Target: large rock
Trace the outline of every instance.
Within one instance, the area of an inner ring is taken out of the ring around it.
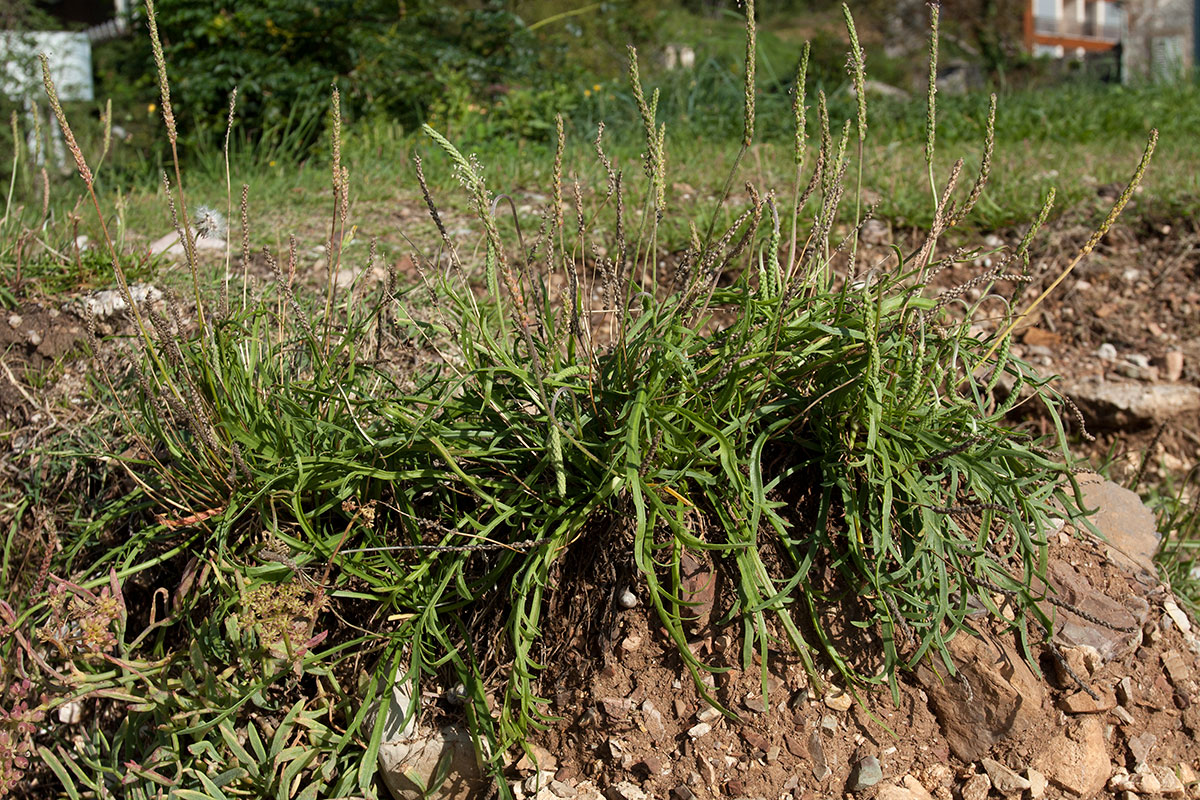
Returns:
[[[1100,792],[1109,779],[1112,769],[1104,736],[1104,724],[1098,716],[1086,716],[1077,721],[1069,720],[1067,729],[1050,740],[1035,761],[1034,766],[1054,784],[1080,800],[1087,800]]]
[[[1110,559],[1135,576],[1157,580],[1153,558],[1161,538],[1157,530],[1154,514],[1141,501],[1137,494],[1097,475],[1085,475],[1079,477],[1080,487],[1083,493],[1085,510],[1098,509],[1088,519],[1103,535]]]
[[[486,794],[486,782],[483,778],[471,737],[465,729],[458,726],[448,726],[438,731],[420,731],[412,738],[381,742],[378,756],[380,771],[388,789],[397,800],[421,800],[428,797],[443,798],[447,800],[467,800]],[[444,781],[437,785],[432,785],[443,758],[449,759]]]
[[[1144,599],[1130,596],[1123,605],[1097,590],[1089,580],[1073,566],[1065,562],[1052,560],[1048,565],[1047,578],[1051,588],[1047,595],[1080,611],[1081,615],[1046,601],[1039,604],[1043,612],[1054,621],[1054,641],[1064,647],[1087,646],[1094,648],[1107,661],[1118,659],[1140,646],[1142,634],[1141,626],[1148,614],[1149,606]],[[1035,592],[1044,591],[1040,581],[1035,581]]]
[[[992,745],[1008,736],[1020,736],[1043,713],[1044,691],[1042,683],[1032,672],[1018,651],[1006,642],[982,639],[962,631],[947,645],[959,673],[955,677],[933,669],[928,659],[918,668],[917,675],[930,699],[934,711],[952,752],[964,762],[975,762],[987,755]]]
[[[1112,383],[1093,378],[1064,382],[1061,388],[1062,393],[1070,397],[1077,403],[1089,424],[1105,427],[1149,426],[1182,414],[1200,412],[1200,388],[1188,385],[1170,384],[1136,384]]]

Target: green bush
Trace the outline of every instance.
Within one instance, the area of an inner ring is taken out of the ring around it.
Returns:
[[[323,117],[330,85],[340,86],[347,116],[384,116],[414,130],[446,96],[463,96],[466,103],[490,105],[514,91],[545,91],[561,82],[566,65],[556,60],[559,50],[542,46],[521,19],[494,1],[470,9],[424,0],[397,5],[389,0],[278,0],[233,4],[216,0],[162,0],[156,9],[178,115],[184,128],[214,138],[222,133],[230,90],[239,87],[239,120],[253,138],[263,131]],[[128,95],[128,86],[139,87],[143,105],[154,101],[153,60],[143,37],[100,47],[102,90]],[[522,125],[533,117],[517,115],[507,123],[522,135],[545,135],[545,131]]]

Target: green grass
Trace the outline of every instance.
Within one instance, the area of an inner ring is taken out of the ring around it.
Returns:
[[[104,474],[104,503],[59,523],[17,500],[0,567],[1,682],[25,699],[0,710],[0,728],[19,749],[0,752],[0,782],[24,770],[19,760],[34,751],[66,795],[150,797],[167,786],[185,796],[376,796],[375,759],[384,719],[368,724],[369,708],[396,673],[432,691],[465,686],[462,715],[492,773],[548,719],[538,681],[556,624],[589,624],[575,593],[614,574],[630,576],[703,693],[706,665],[687,646],[679,564],[686,553],[710,560],[737,587],[727,621],[741,633],[739,668],[767,672],[773,652],[794,651],[823,691],[825,667],[855,692],[890,685],[926,657],[953,671],[945,645],[979,603],[1018,634],[1028,657],[1051,630],[1029,586],[1045,572],[1050,517],[1078,518],[1079,500],[1055,390],[1008,350],[1021,298],[997,295],[995,282],[1023,273],[1044,213],[995,269],[937,299],[926,284],[951,258],[937,243],[955,225],[948,205],[930,211],[929,171],[942,191],[945,163],[923,164],[916,141],[870,145],[863,129],[808,123],[807,159],[778,143],[755,144],[754,93],[725,108],[747,145],[707,165],[675,153],[639,81],[627,90],[643,126],[640,145],[626,129],[613,142],[621,176],[559,130],[550,146],[494,145],[497,166],[429,128],[421,144],[388,133],[340,131],[335,105],[330,162],[269,166],[250,158],[250,248],[271,266],[272,280],[223,291],[189,255],[181,297],[135,312],[129,334],[91,347],[124,365],[95,371],[93,396],[116,410],[45,455],[60,468],[68,458]],[[336,291],[333,278],[344,265],[371,269],[380,252],[332,248],[321,285],[293,284],[287,223],[339,243],[353,230],[358,211],[423,197],[435,222],[411,246],[423,271],[416,287],[369,281]],[[911,184],[880,187],[912,220],[928,219],[928,241],[877,276],[836,276],[834,258],[852,249],[865,186],[908,165]],[[1013,427],[992,390],[1004,375],[1030,387],[1056,429],[1045,441]],[[171,190],[174,205],[232,207],[222,158],[208,157]],[[141,190],[116,210],[94,203],[111,232],[162,216],[167,190]],[[495,187],[537,187],[549,199],[519,237]],[[37,720],[81,699],[89,715],[78,729],[37,730]],[[689,205],[672,196],[674,175],[685,175],[716,195]],[[394,188],[418,151],[433,187]],[[874,648],[849,650],[834,633],[848,620],[872,637]],[[104,242],[120,285],[129,283],[121,240]],[[1008,187],[1024,204],[1038,213],[1041,183]],[[1000,592],[1022,612],[1009,624],[994,603]],[[738,179],[754,186],[734,200],[722,190]],[[303,204],[281,201],[293,184],[306,191]]]

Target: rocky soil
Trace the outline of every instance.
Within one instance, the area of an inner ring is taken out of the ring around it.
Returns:
[[[1158,543],[1153,518],[1130,492],[1094,476],[1084,480],[1108,543],[1065,527],[1052,542],[1049,580],[1057,596],[1082,613],[1049,604],[1045,609],[1056,621],[1055,647],[1034,646],[1031,667],[1015,637],[979,615],[973,632],[960,632],[949,645],[957,674],[932,661],[902,680],[897,704],[885,688],[849,694],[827,679],[813,686],[798,663],[781,652],[770,657],[765,699],[759,668],[742,673],[740,630],[701,626],[689,644],[706,663],[730,668],[711,677],[712,692],[737,716],[723,716],[704,701],[645,603],[622,609],[604,641],[579,643],[545,672],[542,694],[556,720],[535,737],[530,753],[509,765],[509,780],[520,798],[541,800],[749,798],[806,800],[837,796],[868,800],[982,800],[986,798],[1200,798],[1200,639],[1169,588],[1158,582],[1150,557]],[[1081,444],[1081,456],[1115,455],[1114,475],[1130,475],[1150,445],[1149,478],[1180,477],[1200,456],[1200,263],[1195,230],[1116,230],[1019,332],[1012,352],[1063,378],[1062,389],[1077,402],[1098,442]],[[85,398],[90,364],[78,358],[85,336],[79,297],[27,302],[0,317],[0,351],[5,352],[0,380],[0,469],[15,473],[32,447],[61,426],[86,424],[93,412]],[[414,796],[399,770],[430,768],[447,746],[459,754],[446,796],[487,797],[493,789],[473,778],[469,741],[432,707],[423,730],[394,731],[392,787],[399,796]],[[1027,298],[1052,279],[1091,230],[1068,222],[1053,230],[1034,261],[1043,267]],[[690,579],[700,609],[721,607],[718,576],[708,564],[695,563]],[[893,231],[867,229],[860,255],[864,269],[884,263]],[[939,280],[948,287],[973,277],[989,264],[986,249],[975,260],[945,271]],[[992,249],[1019,239],[1021,231],[999,232],[986,242]],[[120,329],[119,308],[110,322],[102,318],[100,334]]]

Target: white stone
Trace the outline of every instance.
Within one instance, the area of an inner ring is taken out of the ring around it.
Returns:
[[[1185,633],[1190,632],[1192,627],[1189,619],[1184,611],[1172,600],[1169,599],[1164,602],[1163,607],[1166,613],[1179,629]]]

